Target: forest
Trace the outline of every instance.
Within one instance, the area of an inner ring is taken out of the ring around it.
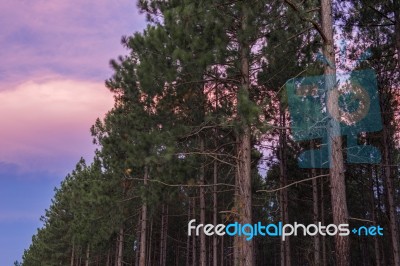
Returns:
[[[90,163],[81,158],[56,189],[51,204],[40,219],[43,225],[32,238],[32,243],[24,252],[22,266],[86,265],[183,266],[322,265],[393,265],[400,266],[399,228],[400,216],[399,90],[400,86],[400,0],[167,0],[139,0],[136,5],[148,20],[146,29],[120,39],[128,54],[109,61],[114,73],[104,82],[114,98],[114,106],[105,116],[94,121],[90,131],[97,148]],[[199,224],[303,224],[330,225],[348,224],[348,228],[382,228],[383,234],[351,233],[346,236],[315,234],[279,237],[257,235],[249,239],[242,235],[206,235],[201,229],[198,235],[188,232],[189,222],[194,219],[193,227]]]

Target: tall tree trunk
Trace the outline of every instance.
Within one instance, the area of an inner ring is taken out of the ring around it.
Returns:
[[[238,184],[239,196],[237,209],[239,215],[238,219],[241,224],[252,224],[252,191],[251,168],[251,131],[248,119],[239,110],[238,115],[242,126],[238,138],[237,137],[238,149],[237,160]],[[246,41],[242,41],[240,45],[241,82],[242,97],[246,97],[248,100],[250,85],[250,66],[249,64],[250,46]],[[254,254],[253,239],[249,240],[242,236],[236,236],[238,239],[239,259],[238,264],[244,266],[254,266]],[[243,15],[241,23],[241,28],[242,32],[246,32],[248,27],[248,13],[247,6],[243,4]],[[241,103],[242,99],[238,98],[238,104],[248,104],[247,102]]]
[[[378,224],[377,219],[375,203],[375,197],[374,192],[375,194],[374,179],[374,173],[371,165],[369,166],[370,186],[370,197],[372,221],[374,221],[374,225],[376,226]],[[374,245],[375,261],[375,265],[377,266],[381,265],[380,262],[379,240],[378,238],[379,237],[374,237]]]
[[[141,220],[140,249],[139,266],[146,266],[146,259],[147,255],[146,251],[147,251],[146,247],[147,247],[146,243],[147,239],[147,203],[145,198],[142,205],[141,218]],[[144,171],[144,185],[147,189],[148,181],[148,175],[149,175],[147,166],[145,166]]]
[[[73,266],[74,266],[74,262],[75,252],[75,246],[73,242],[72,247],[71,256],[71,260],[70,265]]]
[[[313,216],[314,224],[318,224],[319,220],[318,192],[318,180],[314,178],[312,181],[313,197]],[[318,234],[313,237],[314,239],[314,265],[317,266],[321,265],[320,256],[320,235]],[[314,168],[312,170],[312,176],[314,177],[316,176],[316,172]]]
[[[216,226],[218,222],[217,220],[218,210],[217,186],[216,185],[218,182],[218,164],[216,160],[214,160],[213,183],[214,183],[213,190],[213,222],[214,226]],[[214,234],[213,239],[213,266],[217,266],[218,264],[218,241],[217,236],[218,235]]]
[[[107,255],[106,266],[110,266],[110,249],[108,249]]]
[[[383,128],[384,146],[384,161],[383,159],[384,167],[385,181],[387,201],[388,202],[389,222],[390,233],[392,248],[392,252],[393,262],[395,266],[400,265],[399,246],[399,240],[397,223],[396,218],[396,209],[394,199],[394,193],[393,178],[391,168],[390,152],[389,133],[387,126],[387,123],[385,123]]]
[[[222,266],[224,265],[224,261],[228,261],[230,260],[226,260],[224,256],[224,236],[221,236],[221,242],[220,249],[221,247],[220,254],[220,265]]]
[[[186,266],[190,266],[190,262],[189,257],[190,259],[190,238],[189,234],[187,234],[186,247]],[[191,219],[191,198],[189,198],[188,201],[188,209],[187,211],[188,215],[188,220],[187,218],[188,224]]]
[[[136,242],[135,240],[137,247],[136,245],[135,256],[135,266],[139,266],[140,249],[140,241],[138,241],[140,238],[141,224],[140,220],[142,219],[139,217],[136,230]]]
[[[328,144],[329,152],[330,174],[331,197],[333,221],[335,225],[344,224],[348,224],[348,216],[345,180],[341,137],[340,134],[340,124],[332,117],[338,117],[339,111],[338,103],[333,101],[327,100],[328,109],[331,114],[328,125]],[[329,64],[326,65],[324,70],[325,78],[325,84],[328,96],[335,91],[336,79],[336,73],[334,47],[332,19],[332,0],[321,0],[321,15],[322,29],[324,36],[324,54]],[[338,235],[334,235],[335,243],[335,257],[337,266],[347,266],[350,262],[350,248],[349,237],[343,237]]]
[[[153,248],[152,242],[153,226],[153,220],[151,220],[149,236],[147,242],[147,251],[148,249],[147,256],[147,261],[146,265],[151,266],[152,264],[152,256],[151,258],[152,252],[152,246]]]
[[[88,243],[86,251],[85,263],[85,266],[89,266],[90,251],[90,247]]]
[[[400,69],[400,0],[393,0],[394,13],[395,25],[395,36],[397,55],[398,66]]]
[[[192,236],[192,266],[196,266],[197,265],[197,261],[196,246],[196,241],[197,239],[194,233]],[[194,197],[193,199],[192,214],[194,218],[196,215],[196,211],[195,209],[196,205],[196,201]]]
[[[281,129],[279,131],[279,154],[280,182],[280,186],[283,187],[287,185],[287,176],[286,153],[286,130],[284,129],[286,126],[285,112],[283,106],[280,106],[280,125]],[[280,201],[281,207],[280,209],[281,219],[284,224],[289,224],[288,199],[288,193],[287,189],[280,189]],[[285,241],[281,241],[281,266],[291,266],[290,238],[289,236]]]
[[[164,238],[167,237],[163,234],[165,234],[165,204],[162,204],[162,211],[161,224],[160,241],[160,261],[159,265],[161,266],[165,265],[165,262],[163,261],[164,257],[164,249],[165,251],[164,244]]]
[[[168,205],[166,205],[165,220],[164,233],[164,237],[163,242],[164,240],[163,246],[164,250],[163,251],[163,266],[167,265],[167,249],[168,237],[168,233],[169,213],[169,209]]]
[[[201,161],[200,172],[200,223],[204,225],[205,223],[206,225],[205,216],[205,186],[204,188],[205,180],[205,165],[204,167],[205,162]],[[200,232],[200,266],[206,266],[207,262],[206,241],[206,236],[202,230]],[[200,149],[201,153],[204,153],[204,138],[202,135],[200,138]]]
[[[121,226],[119,230],[118,239],[118,247],[117,252],[118,250],[117,257],[117,262],[116,266],[122,266],[123,254],[123,250],[124,234],[124,230],[122,226]]]
[[[321,212],[320,214],[321,218],[320,217],[322,225],[326,224],[325,223],[325,214],[324,193],[324,184],[323,180],[321,180],[320,185],[320,199],[321,204],[320,208]],[[322,255],[322,262],[321,264],[325,266],[326,264],[327,266],[326,251],[326,238],[323,236],[321,236]],[[321,172],[322,174],[322,171]]]
[[[318,201],[319,203],[318,190],[318,180],[314,178],[313,180],[312,178],[312,184],[313,206],[313,218],[314,224],[318,224],[319,220],[319,206]],[[313,251],[314,257],[314,265],[317,266],[321,265],[320,256],[320,236],[321,235],[317,234],[313,237],[314,253]],[[314,164],[312,166],[311,172],[311,176],[313,177],[317,176],[315,166]],[[312,150],[316,149],[314,141],[313,142],[312,140],[311,145]],[[312,159],[311,157],[312,163],[314,163],[314,157],[314,153],[312,153]]]

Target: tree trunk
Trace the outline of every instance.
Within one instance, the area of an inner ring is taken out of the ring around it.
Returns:
[[[238,115],[241,125],[241,131],[237,139],[238,147],[237,162],[238,182],[237,186],[239,190],[237,211],[240,224],[252,224],[252,191],[251,168],[251,131],[248,119],[239,110]],[[242,96],[248,98],[250,83],[250,72],[249,59],[250,49],[249,45],[245,40],[240,45],[241,82]],[[253,239],[249,240],[242,236],[236,236],[239,252],[238,265],[245,266],[254,266],[254,256]],[[248,13],[247,6],[243,4],[243,14],[241,26],[242,32],[246,32],[248,27],[247,25]],[[241,104],[242,99],[238,98],[238,105]]]
[[[85,266],[89,266],[90,251],[90,247],[88,243],[88,245],[86,251]]]
[[[201,161],[200,172],[200,223],[204,225],[205,223],[206,225],[205,216],[205,186],[204,188],[205,180],[205,174],[204,163],[206,162]],[[206,266],[207,262],[206,251],[206,237],[203,231],[201,229],[200,234],[200,266]],[[204,153],[204,138],[202,135],[200,138],[200,149],[201,153]]]
[[[164,237],[163,242],[164,240],[163,246],[164,250],[163,251],[163,263],[165,263],[161,266],[165,266],[167,261],[167,252],[168,234],[168,228],[169,216],[168,218],[169,208],[167,204],[166,207],[165,223],[164,230]]]
[[[392,251],[393,261],[394,265],[400,265],[399,248],[399,242],[398,229],[396,219],[396,209],[394,199],[394,193],[393,178],[390,163],[391,165],[390,154],[389,134],[386,122],[383,127],[384,147],[384,158],[383,162],[385,166],[384,167],[385,181],[387,201],[388,202],[389,222],[390,234],[392,247]]]
[[[140,249],[140,242],[138,241],[140,238],[140,229],[141,231],[140,222],[141,218],[139,217],[136,229],[136,242],[135,259],[135,266],[139,266]]]
[[[329,155],[331,196],[333,221],[335,225],[344,224],[348,224],[348,216],[345,180],[341,137],[340,134],[340,124],[332,117],[338,117],[339,107],[337,102],[327,100],[327,106],[331,116],[328,125],[328,141]],[[328,97],[335,90],[336,80],[336,73],[334,47],[332,19],[332,0],[321,0],[321,13],[322,29],[324,36],[324,55],[328,62],[324,69],[325,79],[325,84]],[[335,257],[337,266],[348,266],[350,261],[350,250],[349,237],[343,237],[338,235],[334,235],[335,243]]]
[[[75,252],[75,247],[73,242],[72,247],[71,256],[71,260],[70,265],[73,266],[74,266],[74,262]]]
[[[398,66],[400,69],[400,0],[393,0],[394,11],[395,29],[395,36],[397,55]]]
[[[110,266],[110,249],[108,249],[107,256],[106,266]]]
[[[370,197],[372,222],[373,220],[375,226],[379,224],[377,221],[376,211],[375,202],[375,197],[374,193],[375,189],[374,184],[374,176],[373,178],[374,173],[372,167],[373,166],[369,166],[370,186]],[[374,237],[374,245],[375,261],[375,265],[377,266],[381,265],[380,263],[380,259],[379,242],[378,237]]]
[[[287,176],[286,153],[286,133],[285,129],[286,125],[285,113],[284,108],[280,105],[280,124],[279,122],[281,128],[279,132],[279,156],[280,178],[280,186],[283,187],[287,185]],[[287,189],[281,189],[280,192],[280,203],[281,207],[280,209],[281,219],[284,224],[289,224],[288,199],[288,193]],[[290,241],[290,237],[286,237],[285,241],[281,241],[281,266],[291,266]]]
[[[147,251],[148,249],[147,256],[147,264],[145,265],[151,266],[152,264],[152,260],[151,262],[152,256],[151,258],[152,252],[152,242],[153,226],[153,220],[151,220],[149,236],[147,242]]]
[[[196,244],[196,241],[197,239],[195,234],[193,234],[192,237],[192,266],[196,266],[197,264]],[[193,199],[192,214],[194,218],[196,215],[196,209],[195,211],[196,205],[196,201],[194,197]]]
[[[117,264],[116,266],[122,266],[123,254],[123,250],[124,234],[124,230],[122,226],[121,226],[119,230],[118,243]]]
[[[214,161],[214,165],[213,178],[214,176],[213,183],[214,183],[213,190],[213,223],[215,227],[218,223],[217,219],[218,211],[217,187],[216,185],[218,181],[218,168],[217,170],[218,164],[216,160]],[[214,234],[213,239],[213,266],[217,266],[218,264],[218,241],[217,236],[218,235]]]
[[[312,184],[313,206],[313,218],[314,224],[318,224],[319,220],[319,207],[318,200],[319,202],[318,191],[318,180],[314,178],[313,180],[312,178]],[[317,234],[313,237],[314,253],[314,265],[317,266],[321,265],[320,256],[320,236],[321,235]],[[317,176],[316,171],[314,163],[311,170],[311,177],[313,177]],[[314,141],[312,141],[311,143],[311,147],[314,151],[316,149]],[[314,153],[312,153],[312,157],[311,159],[313,164],[314,162]]]
[[[313,216],[314,224],[318,224],[319,220],[319,216],[318,191],[318,180],[314,178],[312,181],[313,195]],[[313,237],[314,239],[314,265],[317,266],[321,265],[320,260],[320,235],[318,234]],[[312,169],[312,176],[315,177],[316,173],[315,169]]]
[[[147,237],[147,203],[145,198],[142,205],[141,218],[141,226],[140,249],[139,266],[146,266],[146,262],[147,252],[146,254],[147,248],[146,250],[147,244],[146,245]],[[147,189],[148,179],[148,175],[149,175],[147,166],[145,166],[144,173],[144,185]]]
[[[321,204],[320,208],[321,212],[320,214],[321,218],[320,217],[322,225],[326,224],[325,223],[325,216],[324,209],[325,211],[324,196],[324,184],[323,180],[321,180],[320,185],[320,192]],[[321,264],[325,266],[326,264],[327,266],[326,251],[326,244],[325,237],[321,235],[322,256],[322,262]],[[322,171],[321,172],[322,174]]]
[[[160,261],[159,265],[161,266],[165,265],[165,262],[163,261],[164,257],[163,252],[164,254],[164,239],[166,236],[164,235],[165,231],[164,229],[165,227],[165,204],[162,204],[162,211],[161,224],[160,241]]]
[[[186,247],[186,266],[190,266],[190,259],[189,261],[190,255],[190,238],[189,234],[187,234]],[[191,219],[191,198],[189,198],[188,203],[188,211],[187,209],[188,215],[188,220],[187,218],[188,224]]]

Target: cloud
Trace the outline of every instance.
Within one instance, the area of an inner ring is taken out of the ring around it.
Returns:
[[[0,91],[0,123],[1,127],[0,136],[0,161],[8,162],[16,164],[27,170],[31,168],[54,171],[64,170],[66,161],[69,167],[72,161],[77,161],[81,155],[90,156],[94,149],[91,140],[89,129],[97,117],[102,117],[113,105],[113,98],[102,83],[78,80],[73,80],[60,77],[53,77],[46,79],[27,81],[11,89]]]
[[[51,72],[74,78],[102,80],[108,77],[111,72],[107,65],[110,59],[127,52],[120,45],[121,36],[131,34],[144,28],[145,24],[145,17],[139,14],[133,0],[87,0],[83,1],[73,0],[38,0],[32,1],[26,0],[0,1],[0,23],[4,26],[0,32],[0,56],[2,60],[0,67],[0,80],[7,80],[24,79],[37,76],[37,72]]]

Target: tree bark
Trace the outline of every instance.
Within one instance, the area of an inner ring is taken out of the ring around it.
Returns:
[[[237,184],[239,192],[237,204],[238,217],[240,224],[252,224],[252,191],[251,168],[251,131],[248,118],[239,112],[238,115],[241,125],[240,133],[237,138],[238,148],[237,160],[238,184]],[[250,48],[247,41],[242,41],[240,45],[241,83],[241,89],[244,96],[248,98],[248,94],[250,86],[250,68],[249,61]],[[244,266],[254,266],[254,254],[253,239],[249,240],[242,236],[235,236],[238,240],[237,242],[239,251],[238,264]],[[247,23],[248,15],[247,5],[243,5],[243,15],[241,23],[241,28],[242,32],[246,32],[248,27]],[[238,99],[238,105],[242,99]]]
[[[370,197],[371,211],[372,221],[374,221],[374,226],[378,225],[377,220],[374,191],[375,191],[374,182],[374,173],[372,167],[373,166],[369,166],[370,186]],[[379,241],[377,237],[374,237],[374,245],[375,261],[375,265],[377,266],[381,265],[380,262],[380,256],[379,245]]]
[[[323,180],[321,180],[320,185],[320,198],[321,203],[320,210],[321,210],[320,217],[322,225],[326,224],[325,223],[325,214],[324,209],[325,211],[324,196],[324,184]],[[326,244],[325,237],[321,235],[322,256],[322,265],[327,265],[326,252]],[[322,174],[322,171],[321,172]]]
[[[397,54],[398,68],[400,68],[400,0],[393,0],[394,11],[395,27],[395,37]]]
[[[312,183],[313,205],[313,218],[314,224],[318,224],[319,220],[319,205],[318,203],[319,199],[318,194],[318,180],[314,178],[313,180],[312,178]],[[318,234],[314,236],[313,235],[314,255],[314,265],[317,266],[321,265],[320,256],[320,235]],[[311,170],[311,176],[314,177],[317,175],[313,164],[313,167]],[[312,141],[311,143],[311,147],[314,151],[316,149],[314,141]],[[311,157],[312,163],[314,163],[314,153],[312,153],[312,159]]]
[[[205,186],[204,188],[205,181],[205,168],[204,163],[206,162],[201,161],[200,172],[200,185],[201,185],[199,189],[200,191],[200,223],[204,225],[205,223],[206,225],[205,216]],[[206,266],[207,262],[206,249],[206,237],[203,231],[201,229],[200,234],[200,266]],[[200,147],[201,153],[204,153],[204,138],[202,135],[200,138]]]
[[[341,137],[340,134],[340,124],[332,117],[338,117],[339,107],[337,102],[331,101],[327,101],[329,111],[331,116],[328,125],[328,143],[329,153],[331,194],[333,221],[335,225],[344,224],[348,224],[348,216],[345,180]],[[328,97],[335,90],[336,80],[336,73],[334,47],[332,19],[332,0],[321,0],[321,18],[324,43],[323,49],[324,55],[328,62],[324,69],[325,79],[325,84]],[[350,245],[348,236],[339,236],[338,234],[334,236],[335,242],[335,258],[337,266],[348,266],[350,262]]]
[[[186,243],[186,266],[190,266],[190,259],[189,261],[190,255],[190,237],[188,233]],[[188,224],[191,219],[191,198],[189,198],[188,203],[188,211],[187,209],[188,216],[188,220],[187,218]]]
[[[71,260],[70,265],[73,266],[74,266],[74,262],[75,252],[75,246],[73,242],[72,247],[71,256]]]
[[[192,266],[196,266],[197,265],[197,261],[196,246],[196,241],[197,239],[194,233],[192,236]],[[196,205],[196,201],[194,197],[193,200],[192,213],[193,217],[197,216],[195,215],[196,213],[195,209]]]
[[[146,259],[147,255],[146,251],[147,251],[146,247],[147,247],[146,243],[147,239],[147,203],[145,198],[142,207],[141,216],[141,220],[140,249],[139,266],[146,266]],[[144,173],[144,186],[147,187],[148,183],[148,175],[149,175],[147,166],[145,166]]]
[[[394,193],[393,178],[390,165],[391,165],[390,154],[389,134],[388,129],[386,123],[383,128],[384,146],[384,158],[383,162],[385,166],[384,167],[386,193],[388,205],[390,235],[391,239],[392,251],[393,262],[395,266],[400,265],[399,246],[399,240],[397,223],[396,218],[396,209],[394,199]]]
[[[85,266],[89,266],[90,251],[90,248],[89,243],[86,250],[85,265]]]
[[[150,230],[147,242],[147,261],[146,265],[151,266],[152,264],[152,259],[151,254],[152,256],[152,247],[153,247],[152,243],[153,227],[153,220],[151,220],[150,226]]]
[[[279,152],[280,182],[280,186],[283,187],[287,185],[287,176],[286,153],[286,133],[285,129],[286,125],[285,113],[284,108],[280,105],[280,126],[281,128],[279,132]],[[281,207],[280,209],[281,219],[284,224],[289,224],[288,199],[288,193],[287,189],[281,189],[280,192],[280,203]],[[288,236],[285,241],[281,241],[281,266],[291,266],[290,238]]]
[[[219,221],[217,221],[218,209],[217,187],[216,185],[218,182],[218,164],[216,160],[214,160],[213,183],[214,183],[213,190],[213,223],[215,227]],[[218,241],[217,236],[218,235],[214,234],[213,239],[213,266],[217,266],[218,264]]]
[[[160,261],[159,265],[162,266],[166,265],[165,264],[164,259],[164,251],[165,253],[164,242],[165,244],[164,238],[166,238],[165,233],[165,204],[163,204],[162,207],[161,228],[160,237]]]
[[[123,248],[124,234],[124,230],[122,226],[121,226],[119,230],[118,243],[117,264],[116,266],[122,266],[123,254]]]

